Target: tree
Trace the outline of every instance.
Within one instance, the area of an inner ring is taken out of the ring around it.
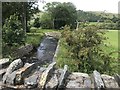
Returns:
[[[77,17],[76,8],[73,4],[69,2],[65,3],[66,2],[63,3],[57,2],[53,2],[51,3],[47,3],[45,7],[46,11],[50,14],[53,22],[53,27],[56,29],[61,29],[59,28],[66,25],[70,25],[72,28],[75,27],[75,25],[74,27]]]
[[[45,12],[45,14],[44,12],[40,20],[41,22],[41,27],[44,29],[49,29],[53,28],[53,24],[51,16],[49,13]]]
[[[22,24],[22,28],[24,29],[26,35],[27,27],[27,21],[29,21],[31,16],[36,13],[38,12],[38,7],[36,6],[35,5],[36,2],[3,2],[2,5],[2,16],[3,14],[2,19],[4,25],[5,19],[6,19],[10,17],[11,15],[16,14],[17,15],[19,20],[20,20]]]

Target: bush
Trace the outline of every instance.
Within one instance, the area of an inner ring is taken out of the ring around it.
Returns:
[[[15,15],[11,15],[10,18],[9,18],[5,20],[5,24],[3,26],[3,40],[6,44],[10,45],[19,44],[23,44],[24,42],[24,38],[25,38],[24,34],[24,30],[22,29],[22,25],[18,19],[18,17],[14,14]]]
[[[69,61],[69,63],[67,63],[68,61],[68,60],[66,62],[67,64],[71,63],[73,62],[72,58],[73,59],[76,60],[75,67],[76,65],[75,72],[77,67],[77,71],[88,73],[92,73],[94,70],[98,70],[101,73],[113,74],[114,72],[114,67],[113,69],[111,65],[114,64],[111,62],[114,62],[113,59],[109,53],[108,54],[104,52],[104,51],[101,47],[101,45],[104,45],[104,41],[106,38],[105,36],[104,38],[105,31],[102,31],[97,28],[98,27],[92,26],[88,26],[84,28],[79,28],[79,30],[75,31],[77,30],[70,30],[70,28],[69,27],[65,27],[64,32],[63,30],[62,35],[64,46],[66,43],[66,47],[69,53],[66,58],[68,57],[68,58],[70,57],[71,59],[71,60],[69,59]],[[61,61],[60,59],[61,63],[64,63]],[[70,68],[72,71],[71,67]],[[116,70],[115,72],[117,72]]]

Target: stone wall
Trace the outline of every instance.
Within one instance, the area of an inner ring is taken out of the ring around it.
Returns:
[[[68,67],[66,64],[63,69],[56,68],[56,62],[54,62],[48,65],[48,67],[41,67],[39,64],[37,68],[35,68],[36,64],[34,63],[31,64],[27,63],[24,65],[23,66],[22,63],[20,59],[16,59],[18,60],[14,60],[8,67],[5,73],[1,76],[5,77],[3,76],[7,73],[6,82],[3,82],[3,77],[0,84],[1,88],[8,90],[18,90],[16,89],[23,90],[31,90],[29,89],[36,90],[47,90],[51,89],[56,90],[62,89],[63,90],[63,87],[65,90],[72,89],[76,89],[74,88],[83,89],[83,88],[90,89],[120,89],[120,77],[117,73],[115,76],[111,76],[103,74],[101,74],[97,71],[92,71],[94,72],[90,74],[79,72],[70,72],[68,71]],[[6,58],[6,62],[8,61]],[[21,64],[17,64],[17,63],[21,63]],[[13,69],[8,69],[11,68]],[[9,71],[10,70],[12,71]]]

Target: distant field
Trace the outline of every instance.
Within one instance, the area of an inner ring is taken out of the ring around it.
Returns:
[[[109,47],[104,49],[107,51],[106,52],[118,51],[118,30],[108,30],[108,32],[106,32],[105,36],[109,38],[105,41],[105,44],[106,42]],[[115,57],[117,57],[119,55],[116,53],[112,55]],[[104,48],[104,47],[103,46],[103,48]]]

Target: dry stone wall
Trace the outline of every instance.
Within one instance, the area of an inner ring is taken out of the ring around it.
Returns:
[[[51,90],[49,89],[56,90],[69,90],[77,88],[82,89],[84,88],[89,89],[115,89],[119,90],[120,88],[120,84],[119,86],[120,81],[120,77],[118,74],[114,76],[111,76],[103,74],[102,75],[97,71],[96,70],[92,73],[90,74],[78,72],[70,72],[68,71],[68,67],[66,64],[63,69],[60,69],[56,68],[56,62],[52,62],[52,63],[47,66],[49,67],[42,67],[39,65],[36,69],[34,68],[36,65],[35,63],[29,64],[31,63],[25,63],[27,64],[23,65],[22,64],[21,59],[16,59],[18,60],[14,60],[8,67],[5,73],[5,74],[2,75],[2,77],[0,85],[1,89],[12,90],[32,90]],[[14,69],[9,69],[9,68],[14,66],[15,65],[16,65]],[[4,78],[6,75],[7,72],[7,76],[5,79],[6,82],[4,82]],[[4,59],[7,63],[8,59]],[[19,64],[17,64],[21,62],[21,65]],[[18,67],[20,68],[16,68],[16,66]],[[3,59],[2,60],[0,60],[1,62]],[[20,66],[22,65],[22,67]],[[10,70],[12,71],[9,71]]]

